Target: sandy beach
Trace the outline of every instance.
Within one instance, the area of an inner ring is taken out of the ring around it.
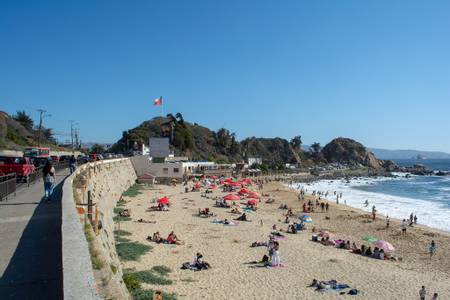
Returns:
[[[219,220],[236,218],[228,208],[213,208],[215,201],[201,196],[200,192],[185,193],[183,186],[156,185],[151,189],[143,189],[141,194],[135,197],[124,197],[132,215],[132,221],[121,222],[121,229],[131,232],[130,240],[154,246],[153,250],[142,257],[139,261],[123,262],[123,268],[135,268],[138,272],[161,264],[173,270],[168,277],[175,282],[171,285],[159,286],[143,284],[144,288],[174,293],[181,299],[341,299],[349,298],[368,299],[419,299],[418,293],[421,286],[426,285],[429,299],[434,292],[439,293],[439,299],[450,299],[450,259],[448,255],[450,248],[450,236],[446,233],[419,226],[408,228],[406,236],[402,236],[398,220],[391,220],[390,229],[385,229],[385,220],[381,217],[371,223],[365,223],[370,218],[367,213],[342,205],[337,205],[332,202],[328,213],[309,213],[314,222],[307,229],[296,234],[286,234],[287,239],[280,241],[280,260],[287,265],[283,268],[254,267],[248,262],[259,261],[267,251],[266,247],[250,247],[251,243],[257,241],[267,241],[273,225],[286,231],[287,225],[283,223],[285,210],[278,209],[281,203],[293,209],[294,215],[300,215],[303,202],[298,200],[297,193],[279,182],[272,182],[264,185],[263,193],[270,194],[277,200],[269,205],[263,201],[259,204],[257,212],[248,214],[252,222],[240,222],[236,227],[210,223],[215,218]],[[354,242],[359,246],[368,243],[362,240],[363,235],[371,235],[388,241],[396,247],[396,256],[401,257],[402,261],[384,261],[353,254],[345,250],[323,245],[311,241],[313,226],[317,231],[328,230],[336,237]],[[357,296],[318,292],[308,286],[314,278],[318,280],[335,280],[358,290],[362,293]],[[212,265],[211,269],[197,272],[179,269],[184,262],[192,262],[197,251],[202,253],[206,261]],[[172,229],[185,245],[156,244],[145,239],[158,230],[165,239]],[[171,200],[170,212],[146,212],[153,200],[167,195]],[[208,206],[217,217],[201,218],[197,216],[198,210]],[[436,240],[438,247],[437,253],[431,260],[427,251],[431,239]],[[208,197],[226,195],[219,190],[214,190]],[[157,222],[153,224],[135,222],[140,218]],[[313,197],[307,196],[305,202]]]

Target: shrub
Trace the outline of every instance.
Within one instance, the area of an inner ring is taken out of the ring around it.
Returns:
[[[133,299],[136,300],[144,300],[153,299],[153,296],[155,291],[152,290],[136,289],[131,292],[131,294]],[[163,291],[162,295],[164,300],[175,300],[177,299],[176,295],[171,293],[172,294],[164,293]]]
[[[93,268],[97,270],[99,270],[103,268],[104,266],[104,262],[97,256],[91,256],[91,260]]]
[[[117,253],[120,258],[121,259],[125,261],[136,261],[143,255],[150,251],[152,248],[151,246],[142,244],[135,242],[124,242],[116,245],[116,247]]]
[[[117,215],[113,217],[113,221],[116,222],[120,221],[119,220],[119,217],[121,222],[124,221],[130,221],[133,219],[130,217],[121,217]]]
[[[133,274],[138,278],[140,282],[143,282],[148,284],[161,285],[169,285],[173,283],[173,281],[168,279],[166,279],[155,274],[151,271],[138,271],[140,272],[131,273]]]
[[[134,184],[136,185],[131,186],[128,190],[123,193],[122,196],[131,197],[135,197],[141,193],[142,185]]]
[[[123,280],[128,290],[131,292],[134,290],[142,288],[139,280],[133,273],[127,273],[122,276]]]
[[[118,273],[117,272],[117,267],[116,266],[111,264],[110,266],[111,270],[113,273],[114,274]]]

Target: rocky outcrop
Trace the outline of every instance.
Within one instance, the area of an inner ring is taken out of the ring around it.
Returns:
[[[379,170],[384,168],[384,162],[376,158],[373,153],[369,151],[360,143],[354,140],[347,138],[340,137],[333,140],[324,147],[321,151],[321,153],[326,160],[330,163],[338,162],[358,166],[363,166]]]

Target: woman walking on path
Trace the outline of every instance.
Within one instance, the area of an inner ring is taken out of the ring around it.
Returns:
[[[48,160],[45,165],[43,169],[43,178],[44,182],[45,198],[50,201],[52,195],[56,179],[55,174],[55,170],[50,160]]]

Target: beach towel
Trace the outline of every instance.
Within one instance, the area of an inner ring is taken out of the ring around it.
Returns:
[[[285,263],[281,263],[275,266],[271,265],[268,265],[268,267],[273,268],[287,268],[287,264]]]

